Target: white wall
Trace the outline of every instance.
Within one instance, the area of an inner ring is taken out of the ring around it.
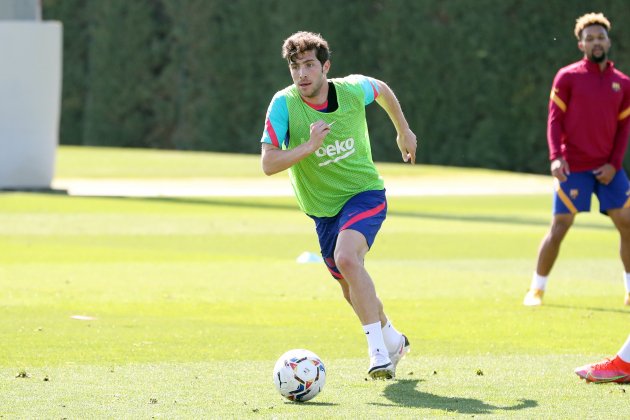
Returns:
[[[49,188],[54,174],[55,158],[58,141],[61,95],[62,24],[58,22],[0,21],[0,189]]]

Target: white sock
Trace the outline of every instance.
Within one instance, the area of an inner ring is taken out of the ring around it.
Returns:
[[[382,333],[385,344],[389,353],[392,353],[396,351],[400,345],[402,334],[392,325],[390,320],[388,318],[386,325],[382,329]]]
[[[548,278],[548,276],[541,276],[534,272],[531,283],[530,289],[534,289],[545,290],[546,285]]]
[[[368,342],[368,353],[370,357],[381,356],[389,360],[388,352],[384,342],[380,321],[372,324],[363,325],[363,329],[366,335],[366,338]]]
[[[617,354],[624,362],[629,363],[630,363],[630,336],[629,334],[628,338],[625,343],[622,347]]]
[[[630,293],[630,273],[624,273],[625,285],[626,293]]]

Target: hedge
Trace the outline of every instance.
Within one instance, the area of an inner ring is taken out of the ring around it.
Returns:
[[[273,94],[292,82],[280,52],[282,41],[294,31],[307,30],[322,33],[333,49],[331,78],[358,72],[386,81],[395,91],[410,123],[420,140],[419,163],[493,168],[547,174],[546,118],[549,90],[557,69],[581,58],[573,33],[574,19],[586,12],[601,11],[611,19],[612,58],[621,70],[630,73],[630,31],[624,23],[630,19],[630,3],[626,0],[601,0],[592,11],[593,2],[582,0],[359,0],[332,1],[264,0],[43,0],[44,19],[64,22],[64,74],[61,143],[249,153],[258,153],[266,108]],[[399,161],[393,128],[377,105],[368,106],[368,117],[375,161]]]

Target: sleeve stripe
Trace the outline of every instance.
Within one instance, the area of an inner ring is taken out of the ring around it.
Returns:
[[[279,148],[280,147],[278,139],[274,129],[269,119],[267,119],[266,122],[266,130],[271,140],[273,145]]]
[[[372,83],[372,81],[370,81],[370,84],[372,88],[375,101],[379,94],[375,83]]]
[[[564,112],[566,112],[567,107],[563,100],[558,96],[557,97],[556,92],[557,88],[553,88],[555,89],[552,89],[550,95],[550,99]]]
[[[618,119],[620,121],[630,116],[630,107],[627,108],[619,114]]]

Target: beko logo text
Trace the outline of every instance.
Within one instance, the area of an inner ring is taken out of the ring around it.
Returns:
[[[324,166],[338,161],[344,159],[349,156],[355,152],[354,145],[354,138],[349,138],[343,141],[336,140],[334,144],[329,145],[320,147],[315,153],[317,157],[322,157],[327,156],[333,159],[325,161],[319,164],[319,166]]]
[[[333,157],[346,152],[354,148],[354,138],[349,138],[344,141],[338,141],[340,140],[335,141],[335,144],[331,144],[325,147],[320,147],[316,152],[317,157],[322,157],[326,155],[330,157]]]

